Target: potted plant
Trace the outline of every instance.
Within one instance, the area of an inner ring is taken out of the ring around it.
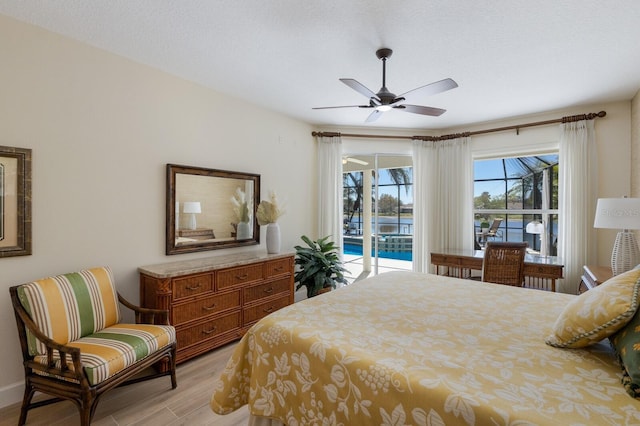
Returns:
[[[486,218],[480,223],[481,232],[484,233],[488,232],[490,225],[490,224]]]
[[[302,240],[307,244],[307,248],[299,245],[295,246],[296,253],[295,262],[298,268],[294,275],[294,279],[297,284],[296,291],[300,289],[302,286],[306,286],[308,298],[312,297],[327,289],[334,289],[338,283],[348,284],[344,274],[347,270],[342,265],[338,252],[338,247],[335,246],[333,241],[329,241],[329,236],[313,241],[306,236],[301,236]]]

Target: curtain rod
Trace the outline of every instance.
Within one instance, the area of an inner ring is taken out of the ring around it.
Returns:
[[[439,141],[471,136],[476,135],[511,130],[516,130],[518,135],[521,128],[548,125],[558,123],[566,123],[605,117],[607,112],[601,110],[600,112],[569,116],[561,117],[563,118],[521,124],[475,131],[458,133],[439,136],[406,136],[354,134],[335,132],[319,132],[313,131],[311,136],[330,137],[341,136],[346,137],[384,139],[403,139],[429,141]]]

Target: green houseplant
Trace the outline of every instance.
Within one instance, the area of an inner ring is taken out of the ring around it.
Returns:
[[[296,290],[299,290],[302,286],[306,286],[307,294],[309,298],[315,296],[325,288],[336,288],[337,283],[347,284],[344,274],[347,270],[342,265],[339,255],[338,250],[333,241],[329,241],[329,236],[314,241],[306,236],[301,236],[302,240],[308,245],[305,247],[299,245],[295,246],[296,253],[295,262],[298,268],[294,275],[294,279],[297,284]]]

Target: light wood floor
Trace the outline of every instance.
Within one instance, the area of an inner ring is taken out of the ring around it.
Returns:
[[[172,391],[169,377],[164,377],[115,389],[105,394],[100,401],[93,419],[92,426],[151,425],[156,426],[199,425],[213,425],[220,426],[247,425],[249,416],[246,407],[225,416],[220,416],[212,412],[209,406],[209,400],[212,394],[214,382],[223,369],[233,350],[235,342],[221,348],[181,364],[177,368],[177,388]],[[27,425],[54,425],[58,426],[79,425],[78,411],[73,403],[65,401],[51,405],[30,410],[27,419]],[[20,403],[0,409],[0,426],[18,425]]]

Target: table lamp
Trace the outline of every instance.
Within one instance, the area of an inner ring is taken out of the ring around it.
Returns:
[[[540,234],[540,245],[541,243],[540,252],[540,256],[546,256],[546,242],[544,229],[544,225],[540,222],[536,220],[533,220],[526,225],[526,232],[532,234]]]
[[[600,198],[597,203],[594,225],[595,228],[622,229],[617,235],[612,252],[611,259],[611,267],[613,275],[617,275],[627,271],[633,268],[640,263],[640,252],[635,235],[631,230],[636,229],[640,229],[640,198]]]
[[[188,229],[195,230],[196,228],[196,219],[195,214],[201,213],[201,207],[200,202],[184,202],[183,211],[186,214],[190,214],[189,220]]]

